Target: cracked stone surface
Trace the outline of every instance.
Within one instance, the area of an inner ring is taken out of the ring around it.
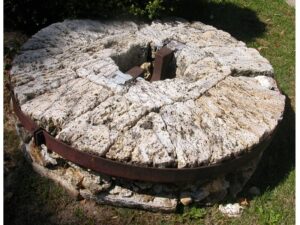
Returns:
[[[11,72],[15,86],[15,92],[23,110],[41,126],[63,141],[81,150],[122,162],[157,167],[193,167],[217,162],[249,150],[272,132],[282,117],[285,98],[279,91],[273,79],[273,68],[255,49],[247,48],[244,43],[236,40],[227,33],[197,22],[193,23],[181,22],[154,22],[150,25],[130,22],[101,22],[86,20],[66,21],[52,25],[38,32],[23,46],[20,54],[15,58]],[[174,79],[167,79],[151,83],[141,78],[131,81],[131,76],[125,73],[129,69],[146,61],[149,49],[158,49],[165,45],[175,51],[176,75]]]
[[[189,23],[183,20],[173,21],[155,21],[150,24],[136,23],[129,21],[115,21],[67,20],[49,26],[36,33],[28,42],[23,45],[20,53],[14,60],[11,72],[15,93],[23,111],[58,139],[73,146],[79,150],[125,163],[151,167],[172,167],[179,168],[209,165],[233,158],[248,151],[265,139],[270,137],[282,118],[285,104],[285,97],[279,91],[274,78],[274,71],[268,60],[262,57],[257,50],[248,47],[225,32],[199,22]],[[221,177],[218,185],[211,184],[199,185],[185,191],[181,194],[172,187],[175,196],[152,200],[139,205],[143,196],[138,194],[135,199],[131,199],[134,194],[118,189],[116,185],[108,185],[104,189],[90,182],[100,178],[85,178],[79,182],[84,187],[90,188],[79,191],[83,196],[89,196],[99,202],[109,202],[116,205],[124,205],[124,198],[131,207],[154,208],[164,204],[167,212],[177,204],[176,196],[190,197],[195,201],[209,197],[212,192],[207,187],[219,187],[214,199],[223,198],[229,188],[227,182]],[[139,66],[146,62],[150,55],[165,45],[175,51],[172,63],[172,76],[164,80],[149,82],[140,77],[136,79],[125,73],[134,66]],[[42,162],[38,164],[43,166],[58,163],[41,149]],[[245,177],[249,178],[256,167],[256,163],[252,163],[251,172]],[[101,193],[105,189],[110,189],[110,192]]]

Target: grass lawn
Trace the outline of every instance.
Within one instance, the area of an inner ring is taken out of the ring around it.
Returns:
[[[218,205],[201,209],[197,206],[181,207],[176,214],[161,214],[129,209],[106,206],[99,206],[87,201],[75,201],[68,196],[64,190],[50,181],[35,174],[25,161],[18,147],[18,139],[10,119],[11,113],[8,104],[8,92],[4,92],[4,134],[5,206],[4,212],[5,224],[16,225],[28,224],[32,225],[39,224],[143,224],[270,224],[295,224],[295,72],[295,9],[289,6],[282,0],[254,0],[212,1],[206,2],[193,0],[195,1],[186,1],[172,14],[191,20],[198,20],[224,30],[228,32],[239,40],[246,42],[247,46],[257,48],[262,55],[270,61],[274,68],[276,79],[282,91],[287,97],[285,114],[279,129],[272,143],[266,151],[258,168],[253,177],[246,186],[244,192],[240,194],[239,198],[246,199],[249,203],[240,218],[227,218],[218,211]],[[18,32],[5,32],[4,36],[5,42],[5,68],[8,69],[12,58],[21,44],[26,40],[26,36]],[[248,189],[253,186],[259,187],[261,195],[253,197],[248,194]]]

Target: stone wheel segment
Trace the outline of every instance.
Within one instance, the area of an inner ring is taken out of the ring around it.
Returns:
[[[283,115],[285,98],[280,92],[273,77],[274,73],[271,65],[257,50],[249,48],[242,42],[238,41],[227,33],[199,22],[189,23],[185,21],[158,21],[148,24],[121,21],[105,22],[86,20],[67,20],[42,29],[24,44],[20,53],[14,60],[11,72],[16,96],[23,111],[54,136],[79,150],[125,163],[151,167],[172,167],[179,168],[209,165],[235,157],[248,151],[272,134]],[[147,61],[150,55],[164,45],[175,51],[172,65],[174,72],[171,79],[149,82],[142,78],[133,79],[126,72],[134,66],[140,65]]]

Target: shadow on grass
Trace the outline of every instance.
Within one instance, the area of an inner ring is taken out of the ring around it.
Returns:
[[[55,184],[52,183],[44,178],[39,177],[32,169],[28,163],[22,162],[22,166],[20,165],[10,176],[5,178],[5,186],[9,186],[9,188],[5,187],[4,196],[12,196],[9,198],[5,198],[4,205],[4,224],[15,225],[25,225],[29,224],[44,225],[52,224],[49,220],[55,211],[53,205],[47,205],[49,204],[53,204],[53,200],[60,204],[61,204],[60,198],[64,198],[63,194],[63,191],[59,192],[54,191]],[[57,190],[61,190],[58,187]]]
[[[286,95],[286,104],[283,119],[279,125],[277,132],[274,136],[272,141],[268,148],[266,149],[256,170],[252,177],[244,189],[244,192],[249,188],[246,187],[256,186],[260,189],[262,193],[267,190],[271,190],[275,188],[278,184],[282,182],[295,167],[295,113],[291,105],[290,99]],[[247,194],[247,193],[240,193],[243,194]]]
[[[173,16],[180,17],[186,19],[190,21],[200,21],[206,24],[211,25],[219,29],[226,31],[239,40],[246,42],[252,41],[256,38],[261,36],[266,30],[266,24],[261,21],[260,20],[257,15],[256,12],[248,8],[240,7],[235,4],[226,2],[226,3],[221,2],[219,3],[201,0],[186,0],[179,2],[176,8],[171,15]]]

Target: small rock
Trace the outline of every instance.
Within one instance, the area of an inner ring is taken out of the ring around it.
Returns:
[[[129,197],[133,195],[132,191],[128,189],[120,187],[121,186],[116,186],[108,192],[113,195],[118,195],[124,197]]]
[[[155,197],[148,195],[144,195],[142,199],[144,203],[145,202],[149,202],[154,200],[155,198]]]
[[[190,197],[182,197],[180,200],[181,203],[185,206],[186,206],[192,203],[192,198]]]
[[[151,71],[150,73],[151,67],[151,63],[147,62],[145,63],[144,63],[140,66],[144,71],[145,72],[144,77],[145,79],[149,79],[151,75]]]
[[[44,161],[44,165],[47,166],[53,165],[57,165],[57,163],[56,159],[52,158],[50,154],[48,152],[47,145],[46,147],[43,143],[43,145],[41,145],[41,150],[40,152],[42,157]]]
[[[252,187],[248,190],[249,194],[250,194],[254,196],[260,195],[261,193],[259,189],[260,188],[258,188],[254,186]]]
[[[224,214],[229,217],[239,217],[242,213],[243,207],[238,204],[239,203],[234,203],[236,204],[228,204],[224,206],[223,205],[219,205],[219,210]]]
[[[249,201],[245,198],[241,198],[240,200],[239,198],[239,204],[242,206],[249,206],[250,205]]]
[[[79,170],[75,169],[71,167],[70,167],[66,169],[64,175],[64,179],[70,181],[74,186],[79,187],[81,186],[82,179],[83,179],[82,175]]]

